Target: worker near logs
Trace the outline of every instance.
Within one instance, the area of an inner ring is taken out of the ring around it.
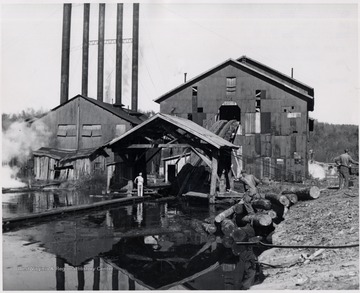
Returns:
[[[257,185],[261,183],[261,181],[253,175],[251,174],[247,174],[246,170],[242,170],[241,173],[239,180],[244,184],[245,193],[243,199],[245,208],[249,215],[250,214],[254,214],[255,212],[251,204],[251,202],[257,199],[258,199],[262,198],[258,191]]]
[[[359,163],[352,159],[352,158],[349,154],[349,150],[345,149],[343,154],[342,154],[334,159],[335,162],[338,168],[339,176],[339,189],[348,188],[349,186],[349,181],[350,173],[349,171],[350,167],[350,163],[358,165],[358,164]]]
[[[142,177],[142,173],[140,172],[138,176],[134,179],[134,183],[137,184],[137,195],[140,197],[144,196],[143,195],[143,186],[144,178]]]

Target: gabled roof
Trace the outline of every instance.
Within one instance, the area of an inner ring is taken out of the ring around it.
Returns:
[[[243,63],[248,64],[259,69],[266,71],[282,80],[289,82],[302,89],[307,91],[309,95],[313,97],[314,95],[314,89],[311,87],[295,79],[276,70],[268,66],[248,57],[244,55],[237,59],[237,61]]]
[[[54,111],[61,107],[77,98],[81,98],[89,102],[98,106],[107,111],[108,111],[113,114],[124,120],[129,122],[134,125],[138,125],[144,121],[143,114],[135,111],[129,110],[125,110],[118,106],[115,106],[112,104],[107,103],[99,101],[98,100],[87,97],[85,97],[81,95],[78,95],[59,105],[50,111]]]
[[[274,77],[269,73],[263,72],[265,71],[258,70],[252,66],[234,59],[229,59],[224,62],[184,83],[154,100],[155,102],[160,103],[170,97],[205,78],[226,67],[231,65],[243,71],[277,87],[307,102],[309,111],[313,111],[314,104],[314,100],[313,96],[304,93],[299,91],[295,88],[290,86],[278,78]]]
[[[238,147],[199,125],[187,119],[182,118],[166,114],[158,113],[141,124],[133,128],[122,135],[112,140],[102,147],[112,147],[113,145],[121,143],[127,141],[132,138],[150,136],[153,132],[158,130],[162,127],[169,129],[169,125],[172,126],[172,129],[180,129],[186,132],[217,149],[228,148],[237,149]],[[161,132],[157,134],[152,138],[158,139],[162,137],[162,133]]]

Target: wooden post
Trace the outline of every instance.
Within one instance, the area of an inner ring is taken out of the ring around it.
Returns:
[[[218,152],[216,151],[214,151],[212,159],[212,171],[211,175],[210,192],[209,203],[212,204],[216,203],[215,202],[215,199],[217,182],[218,160]]]

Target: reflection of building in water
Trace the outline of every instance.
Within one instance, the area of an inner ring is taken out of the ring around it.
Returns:
[[[143,221],[143,203],[139,203],[141,204],[137,204],[137,208],[136,221],[137,222],[139,227],[140,227]]]

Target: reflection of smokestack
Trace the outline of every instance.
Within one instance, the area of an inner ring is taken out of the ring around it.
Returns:
[[[133,7],[133,41],[132,62],[132,94],[131,109],[135,111],[139,110],[138,109],[138,62],[139,40],[139,4],[134,2]]]
[[[62,43],[61,66],[61,79],[60,100],[60,104],[65,103],[68,99],[69,77],[70,50],[70,42],[71,20],[71,14],[72,4],[64,4],[63,13],[63,24]]]
[[[90,8],[90,4],[85,3],[84,6],[84,11],[83,32],[83,54],[82,59],[83,57],[82,64],[82,95],[86,97],[88,94],[88,73],[89,53],[89,22]]]
[[[98,81],[97,98],[99,101],[103,101],[103,93],[104,71],[104,48],[105,26],[105,4],[99,4],[99,21],[98,42]]]
[[[115,100],[115,104],[120,106],[122,102],[122,96],[121,98],[122,92],[122,58],[123,26],[123,4],[118,3],[120,4],[117,4],[117,27],[116,48],[116,77]]]

